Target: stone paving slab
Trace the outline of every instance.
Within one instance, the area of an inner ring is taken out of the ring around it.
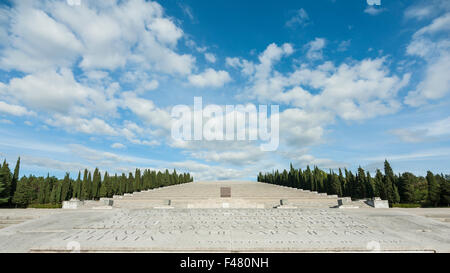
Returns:
[[[77,210],[48,215],[0,230],[0,252],[41,252],[66,251],[79,248],[81,251],[120,252],[134,251],[139,252],[159,252],[172,251],[191,252],[200,251],[239,252],[266,251],[270,252],[287,251],[291,252],[342,251],[415,251],[450,252],[450,224],[398,210],[386,209],[367,209],[349,210],[304,208],[298,209],[181,209],[115,209],[107,210]]]

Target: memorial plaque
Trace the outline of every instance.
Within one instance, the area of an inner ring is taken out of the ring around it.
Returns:
[[[226,197],[231,197],[231,187],[221,187],[220,190],[220,196],[221,198]]]

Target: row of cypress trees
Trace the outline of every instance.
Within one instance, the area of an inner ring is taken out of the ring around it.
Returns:
[[[62,180],[48,174],[47,177],[25,176],[19,179],[20,157],[12,174],[8,165],[5,160],[0,170],[0,206],[7,207],[26,207],[31,204],[59,204],[66,200],[73,198],[77,198],[81,200],[97,200],[102,197],[110,197],[117,195],[172,185],[190,182],[194,181],[189,173],[178,174],[175,169],[171,174],[168,170],[164,172],[146,169],[141,173],[141,169],[136,169],[134,173],[109,175],[107,171],[102,175],[100,171],[96,168],[93,173],[85,169],[83,173],[79,172],[76,180],[71,178],[68,172]]]
[[[449,206],[450,202],[450,177],[442,174],[434,174],[428,170],[426,177],[419,177],[409,172],[395,175],[387,159],[384,163],[384,174],[378,169],[374,177],[367,171],[360,167],[355,174],[344,168],[344,172],[339,168],[337,173],[331,170],[328,173],[315,166],[312,170],[308,165],[305,170],[293,168],[292,163],[289,171],[287,170],[280,172],[278,170],[271,173],[259,173],[257,178],[258,182],[262,182],[291,187],[331,194],[335,194],[339,196],[347,196],[356,199],[379,197],[384,200],[389,200],[389,204],[408,203],[412,203],[430,206]]]

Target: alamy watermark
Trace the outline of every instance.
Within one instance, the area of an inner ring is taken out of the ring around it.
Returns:
[[[177,105],[172,108],[172,126],[171,135],[174,140],[189,141],[200,141],[204,140],[209,141],[261,141],[260,148],[263,151],[274,151],[278,148],[279,142],[279,105],[270,105],[270,120],[268,117],[268,105],[259,105],[258,108],[253,104],[239,105],[228,105],[222,106],[211,104],[203,108],[202,97],[194,97],[194,105],[193,109],[186,105]],[[270,122],[270,129],[268,125]]]
[[[80,6],[81,4],[81,0],[66,0],[67,4],[71,6]]]
[[[375,5],[381,5],[381,0],[367,0],[367,4],[372,6]]]

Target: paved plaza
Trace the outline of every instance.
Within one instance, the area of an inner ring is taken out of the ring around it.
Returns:
[[[253,182],[194,182],[116,198],[112,207],[82,207],[78,209],[20,209],[0,210],[0,218],[5,224],[0,231],[0,252],[58,252],[62,251],[101,252],[250,252],[344,252],[379,251],[450,252],[450,209],[376,209],[359,202],[354,202],[355,208],[337,209],[337,197],[330,196],[277,186]],[[231,198],[220,198],[220,187],[231,187]],[[280,200],[285,200],[287,205],[280,206]]]

